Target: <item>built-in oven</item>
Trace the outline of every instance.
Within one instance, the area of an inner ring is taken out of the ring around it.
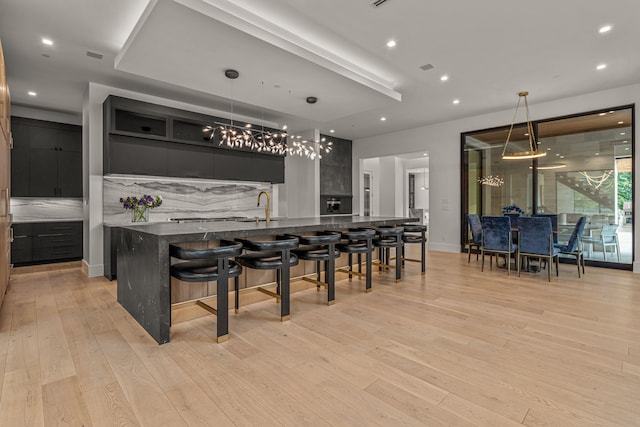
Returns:
[[[341,201],[342,202],[340,198],[332,197],[328,197],[326,200],[326,211],[328,214],[335,213],[342,213],[341,205]]]

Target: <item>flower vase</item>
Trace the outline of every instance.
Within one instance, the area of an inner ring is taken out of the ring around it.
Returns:
[[[135,222],[148,222],[149,218],[149,211],[148,206],[136,206],[132,211],[132,221]]]

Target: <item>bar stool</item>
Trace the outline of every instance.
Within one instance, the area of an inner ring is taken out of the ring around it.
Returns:
[[[304,276],[302,280],[316,284],[318,292],[321,286],[326,287],[328,292],[327,299],[329,305],[335,304],[335,259],[339,257],[340,253],[336,248],[336,244],[340,242],[341,236],[339,232],[318,232],[314,235],[293,235],[290,237],[295,237],[299,239],[299,243],[306,246],[291,250],[300,259],[316,262],[316,280]],[[321,261],[324,261],[325,267],[325,282],[321,281]]]
[[[403,263],[407,261],[412,262],[421,262],[421,274],[424,275],[426,271],[426,236],[427,226],[420,224],[413,224],[403,224],[402,226],[404,229],[403,240],[405,244],[414,244],[421,243],[421,260],[413,259],[405,257],[405,247],[402,248],[402,259]]]
[[[365,292],[371,292],[372,260],[373,245],[372,242],[375,235],[375,230],[371,229],[348,229],[350,230],[341,232],[341,237],[347,241],[335,245],[340,252],[348,254],[348,269],[338,269],[336,271],[348,274],[351,282],[353,274],[359,277],[365,277],[366,281],[365,288]],[[353,271],[352,255],[357,253],[358,265],[358,272]],[[365,273],[362,273],[362,254],[366,254],[365,261]]]
[[[217,281],[217,307],[215,308],[197,299],[196,304],[217,316],[217,330],[216,335],[218,343],[228,340],[228,278],[234,278],[235,284],[236,310],[237,310],[238,292],[239,285],[238,278],[242,271],[242,267],[229,258],[239,256],[242,252],[242,244],[231,241],[222,240],[218,248],[194,249],[185,248],[170,244],[170,256],[185,261],[170,265],[170,275],[180,280],[188,282],[200,282]]]
[[[402,256],[404,243],[403,239],[404,229],[402,226],[381,226],[376,229],[376,237],[373,241],[373,245],[378,248],[379,256],[379,261],[372,264],[379,266],[379,272],[383,269],[396,269],[396,283],[401,280],[402,262]],[[395,247],[395,266],[390,265],[390,250]]]
[[[236,239],[246,250],[251,251],[237,257],[236,260],[239,264],[248,268],[262,270],[276,270],[276,281],[277,285],[275,293],[263,287],[257,287],[259,291],[276,299],[281,305],[281,321],[289,320],[290,316],[290,267],[297,265],[299,261],[298,256],[290,251],[298,247],[299,242],[298,238],[291,236],[276,236],[276,240],[268,241],[263,241],[240,239]]]

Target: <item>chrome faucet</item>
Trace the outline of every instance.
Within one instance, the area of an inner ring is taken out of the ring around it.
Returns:
[[[263,193],[264,194],[265,194],[267,198],[267,204],[265,208],[265,219],[268,224],[270,221],[270,208],[271,202],[269,193],[266,191],[261,191],[258,195],[258,201],[257,205],[259,208],[260,204],[260,199]]]

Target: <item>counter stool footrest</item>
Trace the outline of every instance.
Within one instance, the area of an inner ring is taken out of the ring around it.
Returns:
[[[217,309],[205,303],[200,300],[197,300],[195,304],[202,308],[217,316],[218,312]]]
[[[258,287],[257,289],[258,291],[274,298],[278,301],[276,302],[280,302],[281,298],[282,297],[278,294],[274,292],[262,287]]]
[[[396,268],[396,266],[374,261],[373,263],[372,261],[372,265],[375,266],[387,268],[394,269]]]
[[[313,283],[319,286],[322,286],[326,288],[328,287],[328,284],[319,280],[312,279],[308,277],[302,277],[301,280],[311,283]]]
[[[404,263],[404,261],[420,263],[423,261],[419,259],[406,258],[402,257],[404,258],[401,258]]]
[[[355,271],[351,271],[347,269],[337,269],[336,272],[339,272],[357,276],[360,277],[366,277],[366,274],[364,273],[359,272]]]

